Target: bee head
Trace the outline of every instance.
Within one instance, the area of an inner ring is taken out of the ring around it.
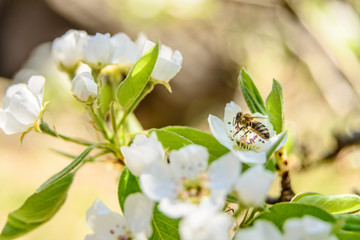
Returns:
[[[242,113],[240,112],[239,111],[233,119],[233,125],[237,125],[235,124],[240,123],[242,117]]]

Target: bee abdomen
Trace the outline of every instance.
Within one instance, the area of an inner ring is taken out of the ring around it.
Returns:
[[[265,139],[269,139],[270,137],[270,135],[268,129],[260,122],[259,122],[255,121],[257,122],[252,122],[252,128],[253,128],[255,132],[257,132],[259,136]]]

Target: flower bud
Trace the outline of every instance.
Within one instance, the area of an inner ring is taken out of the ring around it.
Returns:
[[[90,72],[81,72],[80,74],[76,75],[72,81],[72,89],[71,89],[74,95],[79,101],[86,102],[91,102],[97,95],[97,85],[94,81],[92,77]]]

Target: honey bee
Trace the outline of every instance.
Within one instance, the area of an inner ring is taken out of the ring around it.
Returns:
[[[237,125],[237,132],[235,132],[233,136],[237,135],[242,129],[247,130],[244,134],[244,135],[248,133],[248,132],[252,130],[252,131],[265,140],[267,140],[271,137],[269,131],[265,125],[259,121],[254,120],[257,118],[266,118],[264,117],[255,117],[248,113],[246,113],[238,112],[234,118],[233,119],[233,125]]]

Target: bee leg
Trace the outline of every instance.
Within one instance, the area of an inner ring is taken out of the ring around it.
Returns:
[[[247,130],[242,136],[242,137],[246,136],[246,134],[251,130]]]
[[[233,134],[233,137],[235,137],[235,135],[239,133],[244,127],[245,126],[241,126],[238,130],[238,131]]]

